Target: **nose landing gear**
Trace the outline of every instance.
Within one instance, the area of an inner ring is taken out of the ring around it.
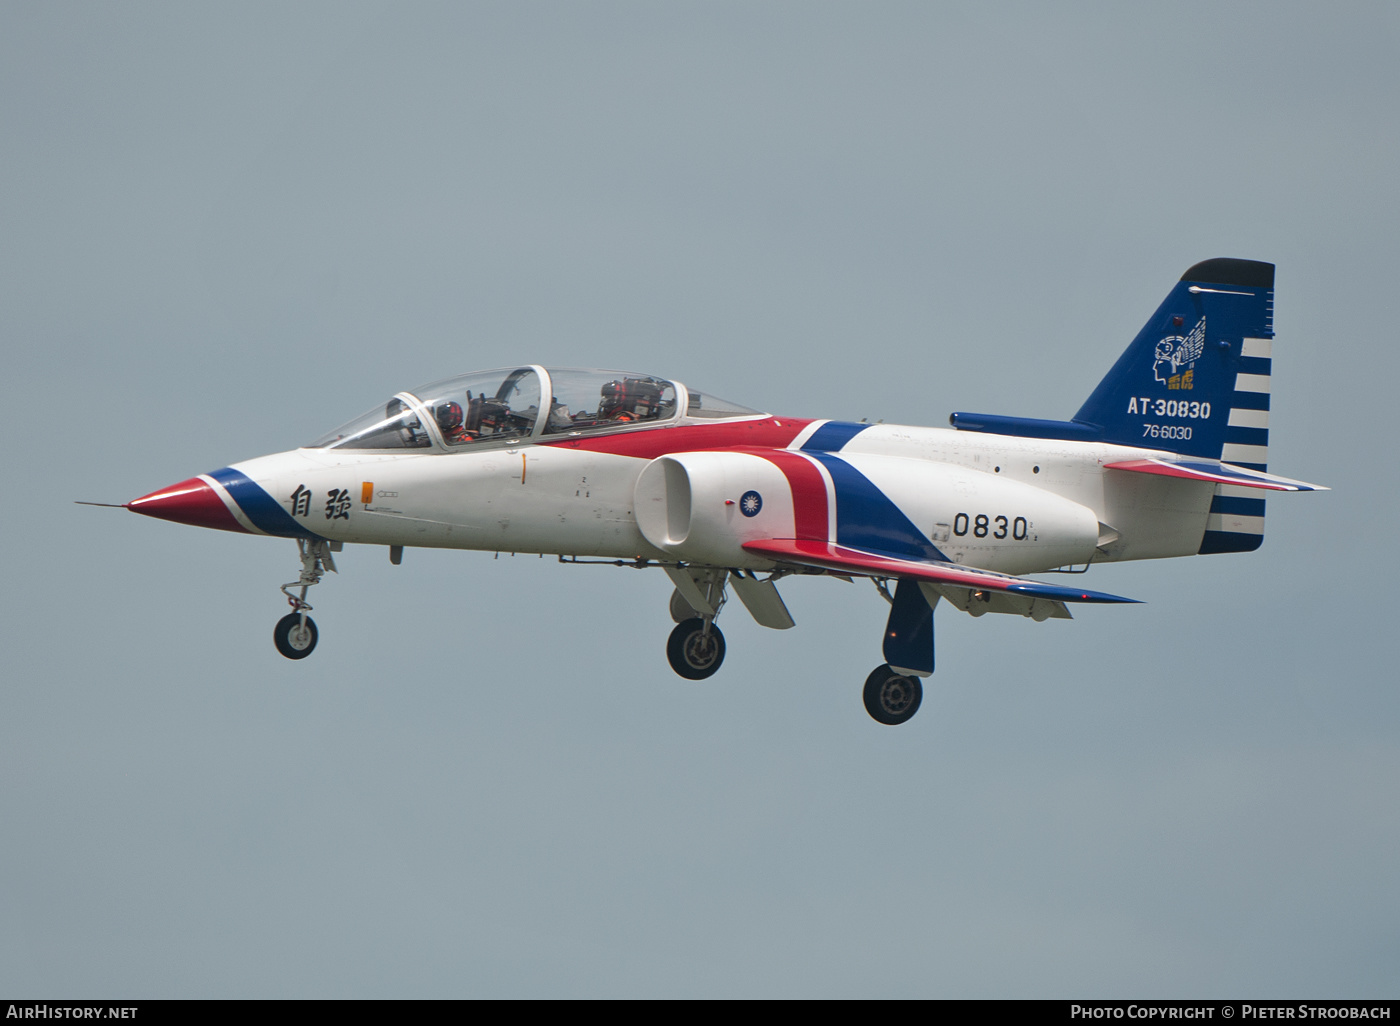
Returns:
[[[312,652],[318,640],[318,631],[313,620],[301,612],[292,612],[281,618],[274,628],[274,642],[278,652],[287,658],[295,660],[304,658]]]
[[[312,540],[298,538],[297,543],[302,566],[298,581],[285,584],[280,587],[294,611],[280,619],[274,629],[274,642],[278,652],[288,659],[301,659],[311,654],[318,642],[318,631],[314,622],[306,613],[313,608],[305,599],[308,589],[319,582],[326,571],[337,572],[331,552],[330,543],[324,539]],[[300,595],[293,595],[290,589],[300,588]]]

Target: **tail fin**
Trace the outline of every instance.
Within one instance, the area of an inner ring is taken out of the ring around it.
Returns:
[[[1274,274],[1273,263],[1218,257],[1190,267],[1070,422],[958,413],[949,418],[958,429],[1023,436],[1102,442],[1167,450],[1178,454],[1220,460],[1259,471],[1267,470]],[[1264,501],[1248,488],[1218,484],[1200,553],[1246,551],[1260,547],[1263,531]]]
[[[1259,470],[1267,470],[1267,431],[1271,359],[1274,265],[1262,262],[1224,258],[1205,261],[1189,269],[1072,420],[1092,429],[1101,441],[1169,450],[1185,455],[1218,459]]]
[[[957,429],[1020,436],[1103,442],[1166,450],[1183,455],[1219,459],[1254,469],[1266,470],[1272,327],[1274,264],[1221,257],[1191,266],[1070,422],[956,412],[949,419]]]
[[[1190,268],[1073,419],[1100,428],[1103,441],[1167,449],[1187,455],[1211,457],[1259,471],[1266,471],[1270,393],[1274,264],[1224,258],[1205,261]],[[1265,503],[1256,490],[1217,484],[1199,553],[1253,551],[1263,543]]]

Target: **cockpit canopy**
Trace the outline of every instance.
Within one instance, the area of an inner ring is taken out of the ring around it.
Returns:
[[[714,420],[763,416],[760,412],[684,388],[677,382],[636,373],[586,369],[549,369],[533,366],[477,372],[440,381],[394,396],[389,401],[317,440],[309,447],[365,450],[452,447],[541,439],[550,436],[606,433],[687,420]]]

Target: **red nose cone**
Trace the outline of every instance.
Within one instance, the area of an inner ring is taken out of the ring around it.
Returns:
[[[233,516],[218,493],[200,478],[192,478],[162,489],[127,503],[125,508],[141,514],[170,521],[204,527],[242,532],[244,529]]]

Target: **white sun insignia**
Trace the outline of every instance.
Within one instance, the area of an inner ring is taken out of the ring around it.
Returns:
[[[757,515],[760,511],[762,507],[762,497],[757,491],[751,490],[746,492],[741,496],[740,503],[740,511],[747,517],[752,517]]]

